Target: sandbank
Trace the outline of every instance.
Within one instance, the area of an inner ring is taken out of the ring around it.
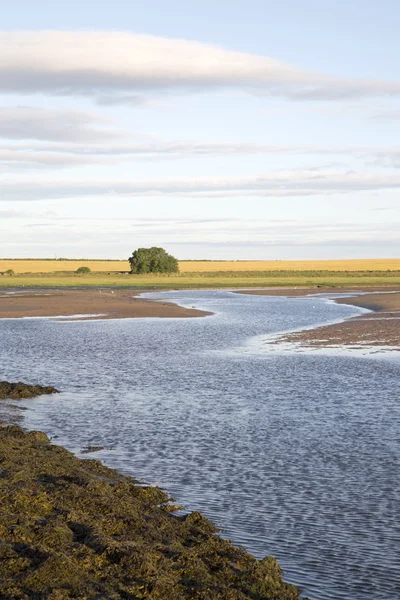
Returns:
[[[92,289],[53,289],[1,290],[0,295],[0,318],[48,317],[57,318],[78,318],[84,320],[127,318],[187,318],[208,316],[213,313],[196,309],[185,308],[170,302],[155,301],[139,297],[146,290],[125,289],[90,288]],[[337,303],[348,304],[369,309],[371,312],[339,323],[284,335],[278,340],[284,342],[294,342],[307,346],[335,347],[344,345],[359,346],[381,346],[400,347],[400,287],[373,287],[335,288],[325,287],[269,288],[254,290],[235,290],[236,293],[244,294],[293,297],[305,297],[315,294],[331,295]],[[338,293],[362,295],[337,298],[333,297]]]
[[[185,308],[172,303],[161,301],[154,301],[138,297],[141,292],[137,290],[121,289],[106,289],[93,288],[89,289],[60,289],[0,290],[0,318],[47,317],[71,317],[79,314],[79,320],[84,320],[126,318],[185,318],[206,316],[212,314],[205,311]]]
[[[400,287],[386,288],[368,288],[305,288],[244,291],[239,293],[263,295],[294,297],[303,297],[321,293],[334,295],[340,293],[363,293],[359,296],[334,298],[335,302],[366,308],[372,312],[331,325],[317,327],[312,329],[283,335],[277,339],[277,343],[295,343],[307,347],[336,347],[340,346],[363,347],[379,346],[396,348],[400,347]]]

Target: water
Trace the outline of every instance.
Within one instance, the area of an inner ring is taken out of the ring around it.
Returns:
[[[103,445],[106,449],[93,455],[115,468],[166,488],[186,508],[200,510],[222,527],[223,533],[261,558],[266,555],[276,555],[288,581],[298,584],[311,600],[393,600],[400,597],[399,456],[399,419],[400,361],[397,353],[363,356],[350,352],[284,352],[268,349],[268,335],[335,321],[361,313],[359,309],[316,298],[304,299],[238,295],[227,291],[163,293],[163,299],[175,298],[182,304],[215,311],[213,317],[177,320],[139,319],[80,322],[57,322],[50,320],[0,320],[0,350],[1,378],[55,385],[65,391],[61,396],[40,398],[22,403],[26,425],[58,436],[56,441],[79,453],[87,445]]]

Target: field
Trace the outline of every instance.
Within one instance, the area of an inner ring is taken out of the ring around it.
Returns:
[[[129,261],[107,260],[84,260],[42,259],[0,259],[0,272],[4,272],[11,268],[16,273],[41,273],[64,272],[75,272],[80,266],[88,266],[92,271],[99,272],[108,272],[129,271]]]
[[[180,261],[180,270],[182,273],[191,272],[209,272],[218,271],[223,272],[238,271],[242,272],[251,271],[346,271],[377,271],[400,270],[400,259],[366,259],[362,260],[339,260],[287,261],[280,260],[270,261]]]
[[[131,275],[128,271],[128,261],[60,260],[24,260],[0,259],[0,287],[67,287],[96,286],[150,288],[172,289],[195,288],[237,288],[293,286],[391,286],[400,285],[400,259],[390,259],[339,261],[181,261],[179,275]],[[92,273],[79,275],[74,272],[81,266],[88,266]],[[13,269],[14,275],[5,274],[8,269]]]
[[[400,259],[366,259],[364,260],[336,260],[290,261],[179,261],[181,274],[193,273],[200,274],[213,273],[252,272],[289,271],[333,271],[337,272],[350,271],[400,271]],[[90,260],[84,259],[80,260],[50,259],[0,259],[0,272],[4,272],[11,268],[15,273],[39,273],[74,272],[81,266],[88,266],[93,272],[112,273],[130,270],[128,260]]]

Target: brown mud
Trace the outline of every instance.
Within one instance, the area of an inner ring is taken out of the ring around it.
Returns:
[[[19,290],[12,294],[5,293],[9,290],[0,290],[0,318],[47,317],[82,315],[88,315],[85,319],[142,318],[150,317],[163,318],[177,318],[200,317],[213,314],[205,311],[184,308],[172,303],[161,301],[154,301],[138,297],[141,292],[137,290],[96,288],[81,290],[73,289]],[[102,315],[96,317],[91,315]]]
[[[356,348],[371,347],[387,347],[396,348],[400,347],[400,288],[367,288],[350,289],[336,288],[302,288],[291,290],[255,290],[258,295],[272,295],[305,297],[311,294],[321,293],[332,294],[341,293],[364,292],[364,294],[356,297],[336,298],[334,302],[366,308],[372,312],[335,324],[283,335],[276,339],[276,343],[295,343],[305,347],[329,347],[350,346]],[[254,293],[249,290],[244,293]]]
[[[374,294],[378,292],[386,293],[387,292],[400,292],[400,286],[348,286],[344,287],[336,286],[323,286],[318,285],[314,286],[308,286],[271,288],[239,290],[234,290],[235,293],[253,295],[283,296],[286,297],[304,297],[315,294],[331,294],[346,293],[350,294],[357,293],[365,293]]]
[[[44,433],[34,431],[26,432],[14,425],[0,427],[0,596],[2,600],[98,600],[103,599],[192,600],[300,600],[299,590],[282,581],[280,567],[274,558],[268,557],[261,561],[217,535],[217,528],[198,512],[177,517],[175,508],[167,494],[157,487],[145,487],[94,460],[79,459],[62,447],[52,445]]]

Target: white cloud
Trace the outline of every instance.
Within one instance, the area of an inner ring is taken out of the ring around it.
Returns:
[[[9,210],[0,210],[0,219],[11,219],[22,218],[24,217],[24,213],[20,212],[21,211]]]
[[[399,223],[361,223],[356,220],[341,220],[333,224],[319,218],[308,222],[288,221],[275,221],[263,218],[253,219],[209,219],[206,223],[193,219],[165,219],[159,221],[150,219],[121,219],[100,221],[96,219],[92,227],[86,219],[74,218],[56,219],[37,217],[35,222],[33,213],[28,220],[18,220],[13,229],[8,225],[1,231],[3,252],[7,255],[46,256],[57,254],[72,257],[81,256],[126,258],[132,250],[132,238],[136,247],[150,245],[156,240],[179,257],[216,258],[297,258],[301,256],[315,258],[315,252],[325,251],[327,257],[339,256],[346,257],[349,250],[360,257],[397,255]],[[15,241],[21,234],[24,238],[23,247]]]
[[[125,136],[120,132],[112,129],[100,128],[99,125],[103,127],[109,125],[108,121],[99,115],[81,111],[30,107],[0,107],[0,138],[19,140],[60,141],[77,143],[82,142],[94,143],[110,141]]]
[[[36,168],[50,167],[55,168],[82,166],[90,164],[116,164],[124,161],[164,159],[173,160],[194,157],[235,156],[269,154],[328,154],[343,153],[343,149],[337,149],[305,147],[274,146],[251,143],[198,143],[194,141],[179,141],[163,142],[116,144],[67,143],[35,144],[29,143],[0,145],[0,165],[17,168],[23,167]],[[39,139],[53,135],[55,139],[63,136],[65,131],[47,130],[47,124],[42,130],[40,122],[36,122],[25,128],[21,122],[21,132],[30,130],[30,137],[35,136]],[[0,109],[0,137],[2,130]],[[83,137],[87,132],[82,132]]]
[[[372,174],[368,172],[345,172],[329,170],[324,171],[308,170],[294,170],[290,171],[279,171],[247,177],[205,177],[122,180],[81,180],[7,179],[3,179],[0,185],[0,201],[7,201],[61,199],[79,197],[93,197],[98,199],[101,195],[119,195],[128,197],[165,196],[203,198],[262,196],[267,197],[306,196],[347,193],[352,192],[387,190],[400,188],[400,174]]]
[[[141,141],[134,143],[114,143],[113,137],[118,137],[118,132],[109,131],[110,142],[106,144],[102,138],[103,132],[95,130],[89,133],[84,127],[79,140],[79,128],[70,132],[76,143],[53,141],[39,141],[53,135],[54,141],[65,135],[63,130],[47,129],[46,122],[42,128],[40,120],[28,125],[14,123],[16,138],[19,130],[29,132],[32,139],[36,134],[36,139],[22,143],[15,141],[5,144],[0,144],[0,165],[17,168],[22,167],[46,167],[56,168],[82,166],[93,164],[116,164],[122,162],[136,160],[175,160],[189,158],[200,158],[221,156],[228,157],[251,155],[286,155],[315,157],[328,156],[353,157],[383,167],[398,167],[400,159],[400,147],[347,146],[276,145],[240,142],[198,142],[189,140],[175,141]],[[84,135],[93,135],[95,141],[83,142]],[[124,133],[128,138],[138,137],[131,133]],[[0,138],[2,129],[1,124],[2,120],[0,108]],[[95,139],[98,134],[100,139]]]
[[[0,35],[0,92],[13,93],[88,94],[110,99],[110,93],[117,98],[135,98],[144,91],[165,90],[188,91],[233,88],[246,89],[294,99],[327,100],[400,95],[400,82],[353,79],[329,76],[288,65],[272,58],[233,51],[217,46],[192,41],[118,32],[36,31],[2,31]]]
[[[54,152],[43,152],[38,149],[34,151],[17,149],[4,149],[0,147],[0,167],[7,167],[9,171],[23,168],[36,169],[77,167],[81,167],[93,164],[105,164],[109,165],[115,163],[117,159],[107,156],[86,156],[85,153],[79,154],[66,154]]]
[[[388,109],[383,108],[374,112],[370,115],[370,119],[376,122],[383,123],[391,123],[394,121],[400,121],[400,109]]]

